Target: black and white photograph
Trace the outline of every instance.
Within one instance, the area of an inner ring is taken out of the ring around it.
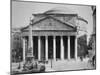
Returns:
[[[23,74],[45,73],[56,72],[61,72],[66,71],[64,72],[70,71],[89,70],[96,70],[96,5],[85,5],[77,4],[57,3],[47,2],[27,1],[11,0],[11,5],[11,44],[10,57],[10,61],[11,67],[10,65],[11,73],[12,75]]]

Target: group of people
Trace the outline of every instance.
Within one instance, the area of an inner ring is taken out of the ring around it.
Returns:
[[[96,63],[96,55],[94,50],[88,50],[88,55],[85,56],[89,58],[88,63],[93,67],[95,67]],[[85,57],[84,56],[80,56],[80,59],[82,62]]]
[[[95,50],[89,50],[89,63],[94,67],[95,67],[96,61],[96,57]]]
[[[34,61],[34,58],[30,57],[32,58],[27,58],[27,59],[24,64],[23,69],[24,70],[32,70],[33,68],[37,68],[37,62]]]

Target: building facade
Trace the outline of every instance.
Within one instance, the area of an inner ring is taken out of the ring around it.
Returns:
[[[93,14],[93,32],[92,36],[93,40],[92,48],[95,52],[96,50],[96,6],[93,6],[92,8],[93,12],[92,16]]]
[[[78,58],[77,45],[77,23],[76,23],[78,15],[76,13],[69,11],[64,11],[56,9],[55,10],[51,10],[41,14],[42,13],[37,14],[33,14],[34,18],[34,19],[31,20],[30,24],[26,27],[21,29],[22,33],[23,45],[23,60],[25,60],[27,56],[29,57],[34,56],[35,59],[39,61],[44,60],[48,61],[49,59],[58,60],[63,60],[68,59],[68,60],[72,59],[76,59]]]

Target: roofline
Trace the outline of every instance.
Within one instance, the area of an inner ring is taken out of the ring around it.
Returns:
[[[70,15],[77,16],[79,14],[75,13],[77,14],[65,14],[53,13],[36,13],[38,14],[33,13],[32,15],[34,16],[41,15]]]
[[[66,23],[62,21],[58,20],[58,19],[51,16],[48,16],[58,21],[71,27],[74,28],[74,26],[73,26],[69,23],[68,22]]]
[[[73,25],[67,22],[68,23],[66,23],[59,20],[58,19],[51,16],[47,16],[37,21],[30,25],[33,25],[49,17],[50,17],[60,22],[73,28],[75,28],[75,26],[71,26]],[[29,27],[29,25],[27,26],[22,28],[21,31],[22,31],[27,28]]]
[[[41,21],[42,20],[46,19],[48,16],[46,17],[41,19],[37,21],[30,25],[33,25]],[[29,27],[29,25],[27,26],[22,28],[21,31],[22,31],[27,28]]]
[[[59,32],[62,31],[67,32],[65,31],[72,32],[77,32],[76,29],[74,30],[31,30],[33,31],[37,31],[35,32],[40,31],[55,31]],[[24,30],[24,32],[26,31],[30,31],[28,30]]]

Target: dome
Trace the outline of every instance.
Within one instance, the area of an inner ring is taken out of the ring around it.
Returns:
[[[77,14],[77,13],[67,8],[63,7],[55,7],[57,8],[53,8],[43,13],[48,14]]]

